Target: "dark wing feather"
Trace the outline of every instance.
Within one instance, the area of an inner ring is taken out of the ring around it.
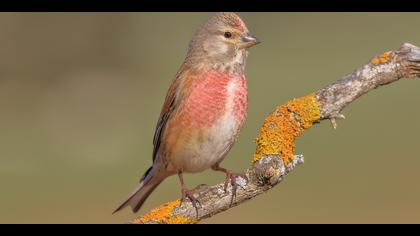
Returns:
[[[153,152],[153,161],[155,161],[157,154],[158,151],[160,146],[160,142],[163,130],[170,116],[172,109],[173,111],[174,100],[175,102],[175,97],[173,97],[171,101],[170,106],[167,112],[165,112],[160,116],[156,126],[153,142],[154,147]]]
[[[165,127],[173,112],[177,107],[179,92],[181,85],[181,81],[185,80],[187,70],[185,66],[182,66],[176,77],[172,82],[171,86],[168,90],[164,104],[159,118],[156,127],[153,142],[154,147],[153,152],[153,162],[156,158],[160,147],[161,141]]]

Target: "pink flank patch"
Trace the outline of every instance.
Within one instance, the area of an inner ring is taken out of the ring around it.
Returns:
[[[248,98],[247,97],[247,86],[245,76],[242,76],[242,77],[235,93],[234,104],[234,113],[236,117],[241,124],[245,121],[247,113]]]

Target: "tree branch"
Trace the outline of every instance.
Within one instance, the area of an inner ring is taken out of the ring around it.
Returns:
[[[337,126],[336,120],[344,118],[341,112],[346,106],[364,94],[383,85],[397,81],[402,78],[416,79],[420,78],[420,48],[406,42],[402,47],[395,51],[386,52],[379,56],[374,57],[370,62],[342,78],[336,82],[307,96],[291,100],[279,107],[271,114],[265,120],[256,141],[257,145],[251,168],[246,171],[248,181],[240,177],[236,178],[239,185],[234,203],[231,206],[231,192],[229,187],[225,193],[223,183],[212,186],[198,186],[194,191],[194,195],[200,202],[202,206],[198,211],[198,217],[192,204],[188,201],[179,206],[179,200],[173,201],[154,209],[147,214],[132,221],[131,223],[149,224],[154,223],[196,223],[200,220],[207,218],[238,205],[267,191],[282,181],[285,175],[304,161],[302,154],[294,157],[294,142],[303,132],[314,124],[326,119],[331,120],[333,127]]]

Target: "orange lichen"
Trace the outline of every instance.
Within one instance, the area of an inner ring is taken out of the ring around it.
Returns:
[[[148,213],[139,218],[136,219],[131,222],[133,224],[141,224],[153,222],[153,223],[168,224],[193,224],[197,223],[197,220],[192,220],[187,218],[183,216],[173,216],[172,214],[175,207],[179,206],[180,202],[179,198],[178,200],[172,201],[158,207],[152,210]]]
[[[381,55],[372,59],[371,62],[372,64],[377,65],[382,63],[386,63],[390,61],[390,52],[386,52]]]
[[[276,111],[269,115],[265,120],[256,139],[257,146],[256,151],[253,157],[253,162],[260,160],[265,155],[273,155],[282,158],[283,162],[286,164],[293,160],[295,147],[294,142],[298,136],[302,134],[304,130],[310,128],[314,122],[320,119],[320,104],[316,98],[316,94],[313,93],[307,96],[290,100],[285,104],[278,107]]]

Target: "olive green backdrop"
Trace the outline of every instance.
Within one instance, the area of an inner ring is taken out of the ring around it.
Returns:
[[[186,53],[188,43],[193,33],[213,13],[0,13],[0,223],[124,223],[135,217],[128,209],[115,215],[110,214],[131,192],[141,176],[151,163],[152,141],[155,125],[168,87]],[[305,164],[297,168],[278,186],[267,193],[202,223],[420,223],[420,158],[418,154],[420,126],[420,81],[404,80],[371,92],[355,102],[344,111],[348,119],[340,122],[337,130],[333,130],[328,121],[314,127],[297,142],[297,152],[305,155]],[[239,13],[253,34],[259,37],[263,43],[252,48],[247,64],[247,72],[249,91],[249,116],[238,142],[222,165],[238,171],[248,168],[255,147],[253,141],[265,116],[278,105],[294,97],[303,96],[332,82],[370,60],[372,56],[398,47],[406,41],[420,46],[419,13]],[[168,179],[152,194],[140,213],[144,213],[157,205],[179,197],[179,184],[176,176]],[[201,183],[214,184],[224,179],[223,174],[210,171],[193,175],[186,175],[186,184],[192,187]]]

